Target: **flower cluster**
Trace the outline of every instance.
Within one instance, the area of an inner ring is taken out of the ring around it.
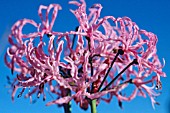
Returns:
[[[157,38],[155,34],[141,29],[128,17],[116,18],[112,16],[106,16],[101,19],[100,14],[102,7],[100,4],[95,4],[89,8],[90,13],[86,14],[86,4],[84,0],[80,0],[80,2],[76,1],[71,1],[68,3],[77,6],[77,10],[70,10],[76,17],[79,23],[75,31],[64,32],[57,32],[52,29],[58,12],[61,8],[61,6],[57,4],[51,4],[48,6],[41,5],[38,11],[41,21],[40,23],[36,23],[34,20],[28,19],[18,20],[11,29],[11,33],[9,36],[8,40],[11,46],[9,47],[5,56],[5,63],[11,70],[12,74],[16,74],[17,76],[11,84],[12,88],[12,99],[14,99],[16,91],[20,88],[23,89],[18,96],[19,98],[27,87],[32,89],[24,97],[30,97],[34,94],[37,94],[38,98],[42,93],[44,101],[46,97],[46,93],[45,89],[57,96],[53,101],[47,103],[47,106],[53,104],[59,104],[61,105],[67,103],[73,99],[79,104],[82,109],[87,109],[90,102],[90,100],[97,99],[97,104],[102,100],[108,102],[110,102],[113,96],[116,96],[120,106],[122,101],[129,101],[133,99],[138,95],[140,95],[144,97],[149,96],[153,105],[158,103],[153,99],[160,94],[154,89],[161,89],[161,85],[160,76],[165,77],[166,75],[162,70],[163,66],[158,59],[156,46],[157,42]],[[23,34],[23,27],[27,25],[29,24],[35,27],[36,31],[27,34]],[[131,94],[122,94],[129,85],[135,86]],[[43,10],[46,10],[45,14],[43,14]],[[52,15],[48,14],[52,10]],[[108,93],[109,97],[104,96]]]

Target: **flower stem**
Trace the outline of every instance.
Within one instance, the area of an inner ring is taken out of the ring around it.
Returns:
[[[66,104],[63,104],[64,109],[64,113],[71,113],[71,102],[70,102]]]
[[[91,113],[97,113],[96,104],[96,99],[90,101],[91,109]],[[93,76],[93,67],[92,58],[94,57],[90,56],[89,61],[91,69],[91,76]],[[90,41],[89,37],[86,37],[87,41],[88,39],[88,44],[89,52],[91,52],[91,48],[90,50],[91,44],[90,46]],[[91,93],[95,93],[93,91],[94,87],[94,83],[92,83]]]
[[[65,113],[71,113],[71,102],[70,102],[63,104],[64,112]],[[63,96],[71,96],[71,90],[69,89],[64,89],[64,92],[61,93],[65,93]],[[65,95],[65,94],[66,94],[67,95]]]
[[[96,106],[96,99],[90,101],[92,102],[90,103],[91,107],[91,113],[97,113]],[[91,56],[89,61],[91,66],[91,76],[93,76],[93,69],[92,62],[92,58]],[[91,93],[93,93],[94,85],[94,83],[92,83],[92,86]],[[90,49],[89,48],[89,50],[90,50]]]
[[[91,101],[91,113],[97,113],[96,104],[96,99],[95,99]]]

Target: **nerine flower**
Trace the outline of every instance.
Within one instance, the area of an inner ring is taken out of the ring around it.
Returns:
[[[146,97],[146,93],[150,98],[153,106],[157,102],[153,99],[160,94],[154,89],[162,89],[160,77],[165,77],[166,75],[162,70],[163,66],[158,59],[156,45],[158,40],[155,34],[141,29],[128,17],[117,18],[110,16],[100,17],[100,13],[102,8],[101,4],[95,4],[89,9],[90,13],[86,14],[86,4],[84,0],[81,0],[81,2],[73,1],[68,2],[79,7],[75,10],[70,10],[76,17],[79,23],[77,30],[64,33],[55,31],[52,29],[58,12],[61,8],[61,6],[57,4],[52,4],[48,6],[40,6],[38,13],[42,22],[37,24],[34,20],[26,19],[20,20],[15,23],[11,29],[11,33],[8,38],[11,45],[8,49],[5,58],[5,63],[11,70],[12,74],[18,74],[11,85],[13,90],[12,99],[13,99],[18,88],[23,88],[18,97],[20,97],[26,88],[31,88],[33,89],[24,96],[29,97],[36,93],[38,98],[42,93],[45,101],[46,96],[45,88],[53,94],[57,95],[58,98],[46,104],[48,105],[55,104],[62,104],[67,103],[73,99],[78,103],[82,109],[87,109],[90,102],[90,100],[97,99],[97,104],[102,100],[110,102],[113,96],[117,97],[120,107],[122,101],[129,101],[135,98],[137,94]],[[28,34],[22,34],[23,27],[27,24],[31,24],[38,30]],[[124,95],[124,89],[129,87],[128,86],[133,84],[134,88],[131,95]],[[51,23],[49,20],[49,12],[53,10]],[[48,42],[44,42],[43,38],[48,38]],[[44,16],[42,10],[47,10]],[[106,94],[108,94],[109,98],[104,98]],[[54,80],[57,84],[52,84]],[[154,86],[150,86],[151,83]],[[76,43],[75,38],[77,38]]]

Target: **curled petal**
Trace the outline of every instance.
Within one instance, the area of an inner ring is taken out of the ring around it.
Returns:
[[[45,105],[48,106],[49,106],[53,104],[60,104],[69,103],[67,102],[71,101],[72,97],[71,96],[67,96],[53,101],[51,102],[49,102]]]

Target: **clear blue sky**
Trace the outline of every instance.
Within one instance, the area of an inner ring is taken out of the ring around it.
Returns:
[[[141,29],[145,29],[148,31],[154,32],[158,37],[157,51],[160,59],[165,58],[166,62],[165,68],[163,69],[166,73],[168,77],[162,79],[163,87],[161,97],[160,95],[156,100],[162,105],[158,106],[156,104],[156,110],[153,109],[149,98],[145,98],[137,97],[133,101],[129,102],[123,102],[123,110],[118,107],[116,98],[114,98],[110,104],[102,103],[97,107],[99,113],[104,113],[102,112],[109,113],[170,113],[170,76],[169,78],[170,70],[170,0],[93,0],[89,0],[86,5],[90,7],[94,3],[101,3],[103,7],[102,14],[101,12],[101,17],[108,15],[111,15],[117,17],[127,16],[131,18]],[[3,57],[7,47],[8,47],[7,37],[10,32],[10,28],[16,21],[20,19],[27,18],[35,20],[36,22],[40,22],[37,12],[40,4],[47,5],[51,3],[58,3],[62,6],[62,10],[59,13],[57,19],[55,23],[55,31],[68,31],[75,28],[78,24],[71,12],[69,12],[70,5],[68,5],[68,0],[43,0],[39,1],[31,0],[0,0],[0,58],[1,56],[0,63],[0,81],[1,79],[0,86],[0,113],[59,113],[63,112],[63,108],[58,108],[54,105],[49,107],[44,106],[46,102],[41,101],[43,99],[39,99],[37,103],[33,104],[29,104],[29,99],[24,99],[24,97],[14,99],[16,100],[13,103],[11,100],[10,94],[8,94],[8,89],[4,87],[7,85],[6,75],[10,75],[10,71],[4,64]],[[73,113],[86,113],[78,107],[74,102],[73,104]],[[86,112],[90,113],[90,109]]]

